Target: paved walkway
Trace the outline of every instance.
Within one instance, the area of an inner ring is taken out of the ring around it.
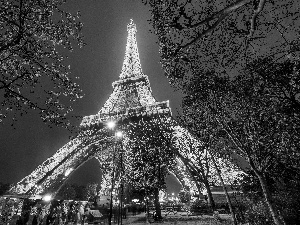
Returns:
[[[164,221],[159,223],[160,222],[156,222],[148,223],[146,221],[145,213],[142,213],[134,216],[128,215],[127,219],[123,219],[122,225],[128,225],[132,224],[137,225],[143,225],[147,224],[156,225],[163,225],[161,224],[168,225],[218,225],[225,224],[229,225],[231,224],[230,219],[230,215],[225,214],[221,214],[220,216],[222,221],[228,221],[225,223],[220,223],[216,222],[213,220],[213,216],[206,215],[196,216],[186,216],[178,214],[172,215],[170,215],[170,214],[166,216],[163,214]]]

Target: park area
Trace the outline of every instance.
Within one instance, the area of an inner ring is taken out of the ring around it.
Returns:
[[[1,219],[0,224],[15,224],[19,225],[24,224],[40,225],[47,224],[45,225],[74,224],[151,224],[187,224],[192,225],[201,224],[205,225],[214,224],[232,224],[231,216],[224,211],[221,210],[210,213],[202,211],[189,211],[185,208],[163,207],[161,211],[162,215],[162,220],[155,220],[155,211],[152,207],[148,207],[148,214],[145,205],[136,204],[126,205],[121,211],[118,205],[114,206],[111,211],[109,205],[103,205],[99,206],[91,202],[86,201],[56,200],[52,200],[48,202],[44,200],[38,199],[6,198],[0,198],[0,209]],[[109,223],[110,213],[112,213],[111,219],[111,223]]]
[[[15,225],[168,224],[300,225],[300,1],[292,0],[277,1],[271,0],[167,0],[143,0],[139,1],[125,0],[90,1],[82,0],[0,0],[0,225]]]
[[[144,205],[129,205],[122,209],[122,214],[119,207],[113,207],[112,212],[111,223],[109,223],[109,207],[100,206],[96,206],[86,201],[57,201],[47,202],[38,200],[7,198],[1,198],[1,209],[0,207],[1,219],[0,224],[15,224],[19,225],[24,224],[40,225],[44,224],[48,225],[71,224],[149,224],[183,224],[192,225],[201,224],[205,225],[214,224],[232,224],[232,220],[230,214],[219,214],[217,211],[212,213],[191,212],[183,210],[173,210],[166,208],[161,209],[162,219],[158,221],[155,220],[155,211],[151,209],[146,214]]]

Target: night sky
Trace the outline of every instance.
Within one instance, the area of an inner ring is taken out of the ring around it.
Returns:
[[[73,105],[74,114],[82,116],[96,114],[113,91],[111,84],[118,79],[121,70],[126,48],[127,25],[132,18],[137,27],[137,41],[143,73],[148,75],[153,93],[157,101],[169,100],[174,115],[180,108],[181,93],[176,92],[170,87],[159,62],[159,51],[156,36],[150,32],[151,27],[148,21],[151,17],[148,8],[138,0],[70,0],[65,7],[72,12],[81,11],[81,20],[84,24],[83,33],[87,45],[83,48],[77,48],[70,54],[67,64],[70,64],[72,77],[80,76],[80,80],[76,81],[81,86],[84,96]],[[0,126],[0,183],[16,183],[29,174],[40,164],[60,148],[67,143],[71,134],[63,128],[50,128],[41,122],[37,113],[31,112],[21,117],[12,127],[8,121]],[[96,159],[92,159],[72,174],[68,182],[81,184],[100,181],[98,163]],[[180,187],[174,177],[169,177],[167,181],[169,193],[179,191]]]

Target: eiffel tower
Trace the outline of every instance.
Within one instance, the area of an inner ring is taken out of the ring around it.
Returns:
[[[173,146],[180,150],[185,149],[185,152],[192,152],[187,148],[196,147],[200,144],[184,129],[177,125],[176,121],[172,117],[169,105],[169,101],[157,102],[152,94],[148,76],[142,72],[138,51],[136,39],[136,26],[132,20],[127,26],[128,33],[125,56],[119,79],[112,84],[113,88],[113,92],[98,113],[94,115],[84,117],[80,125],[80,131],[76,137],[71,140],[40,165],[30,174],[24,178],[11,188],[10,192],[18,194],[33,195],[49,193],[55,195],[66,180],[76,169],[92,158],[96,158],[103,173],[101,188],[103,193],[111,187],[111,170],[114,164],[113,155],[116,149],[116,137],[108,126],[109,122],[114,121],[119,126],[129,121],[139,121],[146,117],[151,118],[157,117],[172,130],[172,137],[185,140]],[[185,189],[195,192],[198,190],[192,178],[180,158],[176,157],[176,165],[170,172],[174,175]]]

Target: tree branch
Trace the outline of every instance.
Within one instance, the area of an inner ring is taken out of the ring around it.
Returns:
[[[20,0],[20,4],[19,9],[20,10],[19,15],[18,33],[16,37],[10,42],[6,44],[1,47],[0,48],[0,52],[7,50],[8,48],[14,45],[15,45],[19,44],[22,38],[23,34],[23,26],[24,20],[22,18],[22,14],[23,0]]]
[[[175,50],[174,55],[175,57],[178,53],[178,52],[191,45],[196,42],[203,37],[208,34],[212,32],[218,25],[220,23],[228,16],[226,15],[221,16],[212,26],[209,26],[209,28],[205,30],[191,41],[182,46],[181,46]]]
[[[255,11],[254,9],[254,12],[250,21],[251,25],[250,28],[250,32],[248,36],[248,38],[252,37],[255,31],[256,21],[256,19],[258,15],[263,9],[266,2],[266,0],[260,0],[258,7]]]
[[[24,101],[29,103],[29,104],[32,108],[36,108],[42,111],[46,111],[47,110],[40,107],[36,104],[34,103],[29,99],[20,94],[9,88],[6,88],[6,90],[8,90],[11,94],[20,98],[24,100]]]
[[[238,0],[238,1],[219,11],[212,16],[201,21],[197,23],[187,27],[188,28],[194,28],[203,25],[207,24],[213,20],[218,19],[223,16],[231,13],[245,5],[251,2],[251,0]]]
[[[222,10],[216,13],[212,16],[201,21],[193,25],[189,26],[188,25],[185,29],[195,28],[200,26],[203,25],[208,25],[208,29],[207,29],[203,31],[196,37],[191,41],[182,46],[181,46],[175,50],[174,55],[174,56],[178,54],[178,52],[191,45],[197,41],[213,31],[228,15],[245,5],[251,2],[251,0],[240,0],[234,3]],[[208,23],[214,20],[218,20],[211,25]]]
[[[26,72],[22,73],[21,75],[17,76],[8,83],[4,82],[5,81],[0,81],[0,82],[4,84],[1,86],[0,85],[0,89],[9,88],[9,86],[13,84],[13,83],[19,79],[23,78],[27,75],[30,75],[30,73]]]

